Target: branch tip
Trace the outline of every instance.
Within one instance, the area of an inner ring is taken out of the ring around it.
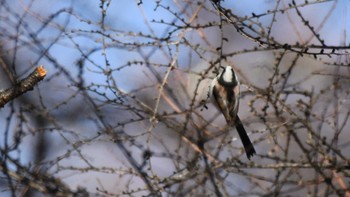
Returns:
[[[47,72],[45,68],[44,69],[43,65],[41,65],[37,67],[37,72],[38,72],[40,77],[45,77]]]

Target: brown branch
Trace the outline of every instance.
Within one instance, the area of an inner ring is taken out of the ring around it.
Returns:
[[[0,91],[0,108],[1,108],[8,102],[23,94],[28,91],[32,90],[35,85],[45,77],[47,72],[43,67],[43,65],[39,66],[30,74],[27,77],[20,81],[12,87],[9,88],[3,91]]]
[[[9,169],[7,163],[2,160],[0,163],[0,171],[8,175],[12,178],[12,181],[22,184],[24,186],[28,186],[33,189],[43,193],[43,194],[47,194],[51,196],[63,197],[84,196],[88,196],[87,191],[83,188],[77,188],[76,191],[71,190],[71,188],[60,180],[60,179],[53,176],[49,174],[36,172],[31,171],[30,169],[21,165],[16,161],[11,158],[7,157],[8,161],[15,166],[16,166],[17,170],[15,171]],[[0,150],[1,154],[4,154],[4,150]]]
[[[338,174],[336,171],[336,170],[331,171],[333,172],[333,175],[335,179],[343,190],[345,191],[345,195],[346,197],[350,197],[350,192],[345,183],[342,177],[339,175]]]

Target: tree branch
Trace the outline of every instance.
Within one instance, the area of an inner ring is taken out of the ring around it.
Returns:
[[[43,67],[43,65],[39,66],[30,74],[27,77],[20,81],[12,87],[9,88],[3,91],[0,91],[0,108],[1,108],[8,102],[23,94],[28,91],[32,90],[35,85],[45,77],[47,72]]]

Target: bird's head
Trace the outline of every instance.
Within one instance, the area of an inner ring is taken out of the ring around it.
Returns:
[[[219,76],[219,83],[221,83],[223,85],[237,85],[238,83],[236,75],[232,67],[228,65],[229,66],[224,67],[220,67],[224,70],[219,74],[218,78]]]

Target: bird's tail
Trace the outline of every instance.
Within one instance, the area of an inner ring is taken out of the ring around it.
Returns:
[[[253,145],[250,140],[249,136],[248,136],[246,131],[240,119],[237,114],[236,119],[235,126],[238,133],[240,137],[242,142],[248,159],[250,160],[250,156],[251,158],[256,152]]]

